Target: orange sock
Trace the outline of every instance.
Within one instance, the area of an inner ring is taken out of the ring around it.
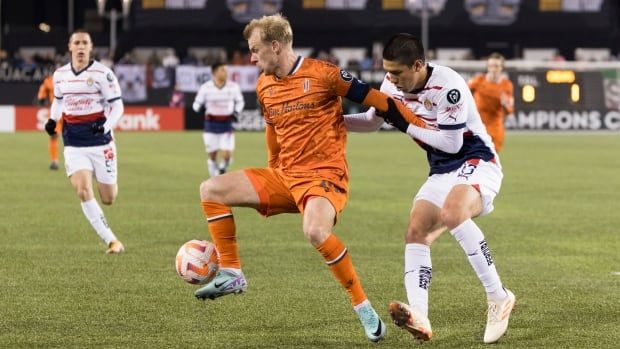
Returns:
[[[367,299],[367,298],[356,273],[346,247],[343,244],[334,234],[331,234],[320,246],[316,247],[326,261],[327,264],[336,278],[347,291],[350,297],[353,306],[357,305]]]
[[[208,226],[212,239],[220,253],[221,261],[221,267],[235,268],[240,269],[241,267],[236,238],[236,229],[233,215],[230,207],[216,202],[202,202],[202,206],[204,214],[208,222]]]
[[[58,142],[57,138],[50,138],[48,144],[49,154],[52,161],[58,161]]]

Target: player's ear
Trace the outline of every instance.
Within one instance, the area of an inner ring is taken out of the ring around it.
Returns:
[[[276,40],[271,41],[272,49],[276,54],[280,54],[281,50],[281,46],[279,42]]]

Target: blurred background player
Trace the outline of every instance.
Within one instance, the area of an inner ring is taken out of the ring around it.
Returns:
[[[248,41],[252,61],[262,72],[258,80],[256,90],[266,124],[266,139],[268,154],[268,167],[240,170],[213,177],[201,184],[200,191],[202,205],[211,236],[221,254],[221,270],[212,282],[197,290],[195,294],[199,299],[214,298],[247,290],[247,283],[241,265],[236,239],[236,228],[231,207],[251,207],[266,217],[282,213],[301,213],[303,234],[322,256],[335,277],[345,289],[370,341],[377,342],[385,336],[385,326],[367,298],[346,247],[332,231],[338,217],[348,198],[348,166],[345,158],[346,130],[342,114],[342,97],[392,113],[408,112],[412,119],[417,119],[403,106],[397,111],[394,102],[388,111],[388,97],[355,78],[345,71],[329,63],[296,55],[292,47],[293,35],[289,22],[279,14],[252,20],[245,28],[244,36]]]
[[[39,106],[43,107],[47,107],[51,106],[54,98],[53,91],[53,78],[51,74],[44,79],[39,88],[37,96],[37,102]],[[48,144],[48,150],[50,158],[50,164],[49,166],[50,170],[58,170],[59,166],[58,145],[58,133],[62,133],[62,118],[60,118],[57,123],[56,128],[56,133],[50,136]]]
[[[408,304],[396,301],[390,303],[389,310],[395,324],[411,333],[416,339],[428,341],[433,335],[428,315],[428,292],[432,276],[430,246],[445,230],[449,230],[465,252],[470,263],[486,291],[488,307],[487,323],[483,339],[485,343],[495,343],[506,332],[510,315],[515,302],[515,295],[503,287],[484,236],[472,218],[489,214],[493,209],[493,200],[499,191],[503,175],[498,158],[478,113],[471,93],[464,79],[449,67],[425,63],[424,49],[419,39],[409,34],[401,33],[390,38],[383,50],[383,68],[387,72],[380,90],[402,101],[432,128],[411,124],[397,114],[386,115],[371,108],[365,113],[346,115],[345,120],[348,129],[352,131],[368,131],[379,128],[382,122],[381,118],[412,138],[426,151],[430,167],[429,177],[415,196],[406,233],[404,280]]]
[[[121,98],[121,91],[117,78],[111,70],[100,63],[91,59],[93,46],[89,32],[77,29],[70,37],[68,47],[71,54],[71,62],[57,69],[53,75],[54,93],[50,118],[44,127],[49,135],[56,135],[57,119],[64,118],[63,136],[65,167],[71,183],[81,202],[82,210],[88,221],[108,247],[105,253],[112,254],[124,252],[124,246],[117,238],[110,228],[102,210],[94,196],[93,187],[93,173],[96,180],[101,201],[104,205],[112,205],[118,193],[117,176],[117,154],[112,131],[123,114],[124,107]]]
[[[492,53],[487,60],[487,70],[486,74],[479,74],[469,80],[468,84],[473,94],[479,113],[488,133],[491,137],[498,153],[503,147],[505,130],[504,123],[506,115],[513,113],[514,109],[513,84],[505,73],[503,73],[505,59],[500,53]]]
[[[212,79],[204,83],[199,89],[192,106],[194,111],[198,113],[204,110],[204,128],[203,139],[208,157],[208,170],[211,177],[225,173],[231,161],[235,145],[235,139],[232,125],[245,106],[244,99],[240,87],[237,83],[228,80],[228,74],[226,64],[219,62],[212,65]],[[218,152],[221,153],[218,165]]]

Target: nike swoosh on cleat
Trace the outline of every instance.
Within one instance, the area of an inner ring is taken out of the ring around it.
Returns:
[[[382,323],[380,320],[379,323],[377,330],[373,333],[372,332],[373,336],[377,336],[376,337],[380,335],[382,331]]]
[[[225,284],[227,282],[223,282],[219,284],[216,282],[215,284],[214,282],[214,287],[217,288],[219,288]]]

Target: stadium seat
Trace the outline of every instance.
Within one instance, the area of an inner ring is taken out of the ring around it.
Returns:
[[[611,50],[608,48],[575,48],[575,61],[609,61],[611,57]]]
[[[552,61],[558,54],[558,48],[523,48],[523,59],[529,61]]]
[[[341,67],[347,67],[352,62],[358,63],[363,60],[366,56],[367,52],[367,48],[351,47],[335,47],[331,49],[331,54],[337,58],[339,63]]]
[[[472,52],[470,48],[436,48],[436,59],[441,61],[458,60],[467,60],[472,59]]]
[[[143,64],[147,63],[149,59],[154,53],[159,58],[160,62],[163,58],[171,53],[174,54],[174,48],[168,47],[137,47],[133,49],[133,55],[138,61],[138,62]]]

